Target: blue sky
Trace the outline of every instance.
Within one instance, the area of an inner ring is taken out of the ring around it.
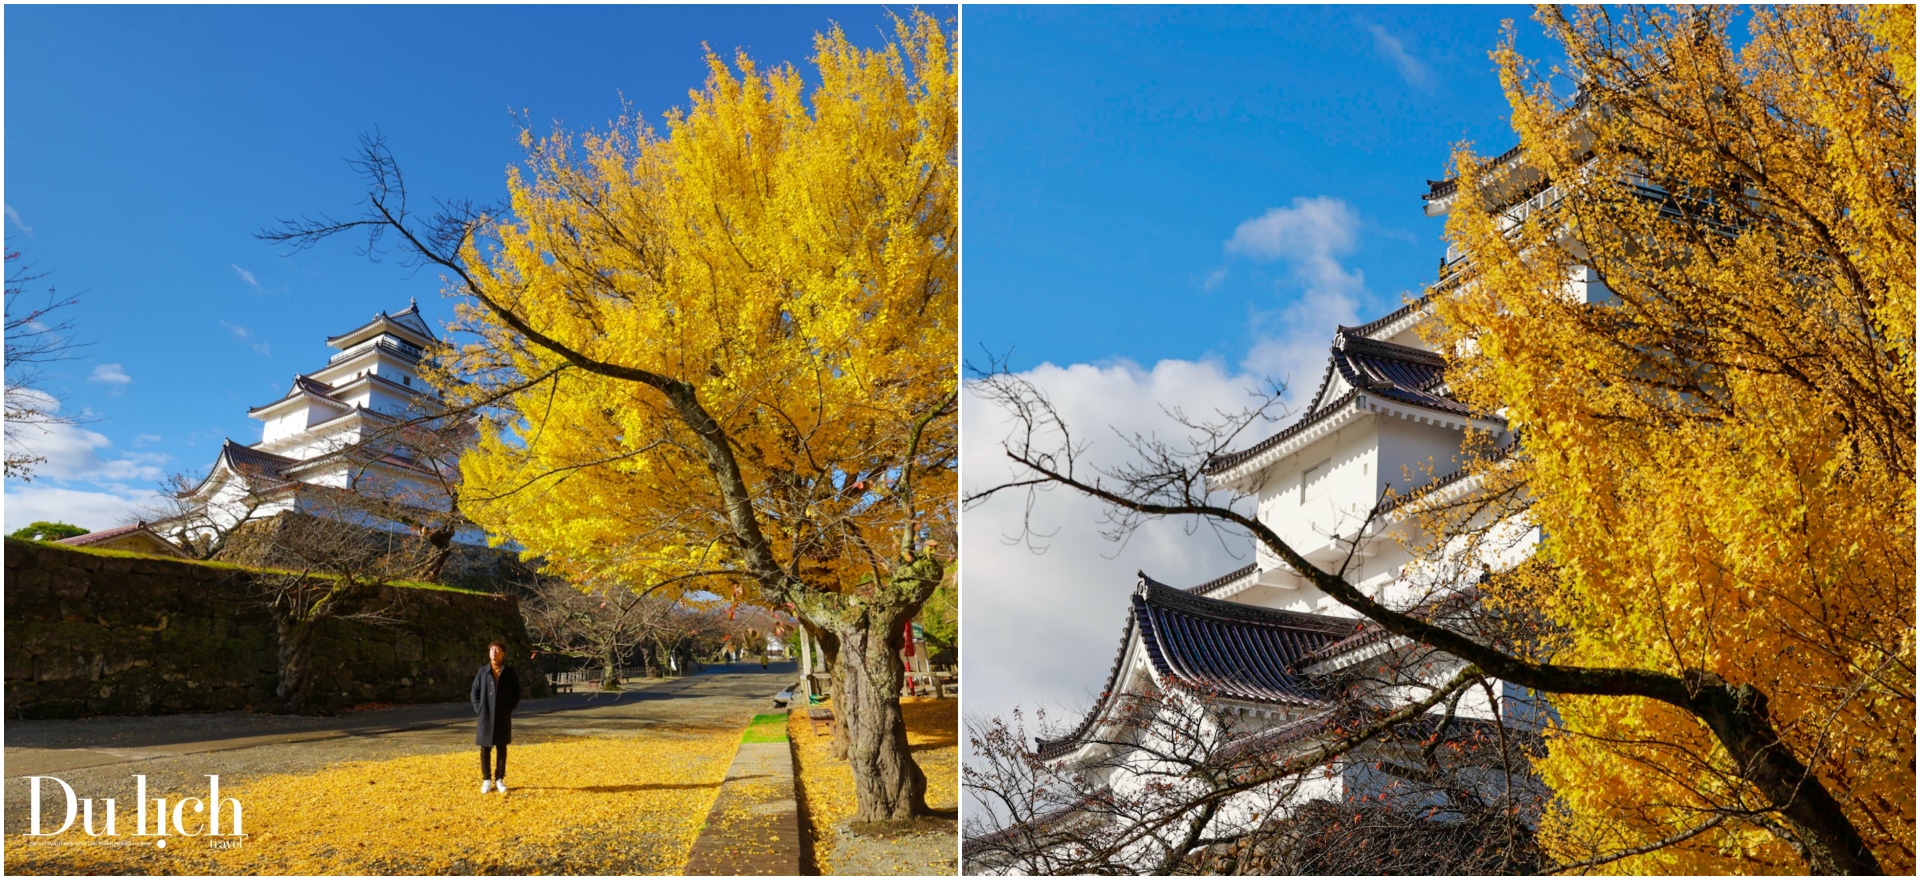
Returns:
[[[1453,143],[1467,141],[1497,153],[1513,142],[1491,60],[1502,18],[1517,22],[1523,51],[1540,53],[1545,41],[1521,7],[967,7],[964,63],[965,341],[968,358],[1012,352],[1013,367],[1126,358],[1139,363],[1214,355],[1238,364],[1286,317],[1282,312],[1334,267],[1313,262],[1327,256],[1362,283],[1347,282],[1365,317],[1399,306],[1402,294],[1432,280],[1441,253],[1440,222],[1421,213],[1426,178],[1441,178]],[[1283,241],[1231,243],[1240,225],[1301,204],[1309,208],[1299,221],[1338,222],[1344,232],[1319,246],[1294,241],[1310,231],[1280,223]]]
[[[606,126],[626,102],[655,121],[704,80],[703,41],[726,56],[743,47],[760,63],[805,60],[813,34],[836,20],[861,45],[878,45],[891,33],[883,7],[100,7],[8,6],[5,15],[5,242],[62,294],[82,294],[74,310],[80,358],[49,368],[44,386],[86,424],[42,441],[49,460],[31,482],[6,481],[5,529],[53,517],[96,529],[112,526],[165,473],[208,466],[224,437],[256,443],[261,428],[245,411],[283,395],[294,376],[325,364],[324,339],[417,298],[435,324],[452,314],[435,275],[367,261],[345,240],[291,257],[251,236],[278,218],[323,211],[349,215],[364,189],[343,162],[365,130],[384,132],[417,196],[496,198],[504,193],[504,171],[519,158],[517,113],[543,133],[555,119],[574,129]],[[953,7],[927,7],[949,19]]]
[[[1488,155],[1515,143],[1490,53],[1502,40],[1502,19],[1515,21],[1523,54],[1553,58],[1552,45],[1520,7],[967,7],[963,62],[963,342],[968,360],[1012,354],[1009,365],[1046,391],[1087,447],[1080,462],[1113,465],[1130,457],[1116,435],[1185,436],[1161,408],[1180,407],[1195,417],[1242,408],[1266,378],[1291,379],[1291,392],[1308,396],[1318,384],[1336,326],[1378,318],[1434,279],[1444,248],[1441,221],[1422,212],[1428,178],[1442,178],[1453,146],[1466,140]],[[961,525],[967,716],[999,716],[1045,709],[1054,725],[1076,722],[1112,664],[1138,570],[1177,586],[1203,582],[1251,562],[1250,541],[1177,522],[1150,523],[1121,545],[1105,539],[1101,506],[1060,491],[1000,496],[966,511]],[[971,396],[963,402],[962,485],[977,492],[1010,475],[1000,445],[1012,425]]]

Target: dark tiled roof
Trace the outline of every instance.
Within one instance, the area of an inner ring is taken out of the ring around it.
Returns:
[[[310,431],[323,425],[329,424],[335,421],[357,415],[364,415],[385,416],[361,405],[355,405],[337,414],[308,424],[306,429]]]
[[[1334,657],[1341,656],[1380,641],[1388,636],[1387,631],[1371,621],[1362,621],[1356,623],[1356,630],[1353,634],[1324,646],[1317,650],[1300,658],[1301,669]]]
[[[1416,310],[1426,307],[1432,301],[1430,292],[1404,304],[1399,308],[1377,319],[1355,327],[1341,327],[1340,331],[1348,335],[1368,337],[1389,325],[1405,317]]]
[[[424,379],[420,385],[405,385],[374,373],[369,372],[362,378],[369,380],[370,384],[383,384],[392,388],[397,391],[414,396],[426,396],[431,391],[431,387],[425,384]]]
[[[1127,643],[1137,636],[1161,680],[1174,687],[1214,697],[1251,702],[1307,706],[1321,705],[1323,698],[1292,670],[1299,659],[1353,631],[1352,620],[1276,610],[1203,597],[1160,583],[1143,574],[1133,598],[1126,634],[1099,704],[1069,736],[1036,742],[1042,758],[1062,756],[1080,743],[1102,717],[1110,699],[1118,693]]]
[[[345,333],[330,337],[326,340],[330,345],[339,340],[347,338],[383,321],[392,323],[414,334],[427,342],[433,342],[435,337],[431,329],[420,315],[416,303],[410,301],[408,308],[391,314],[381,311],[367,322]]]
[[[1458,183],[1458,176],[1442,180],[1428,180],[1429,193],[1423,196],[1424,201],[1433,201],[1452,194],[1456,191]],[[1485,163],[1485,167],[1497,166],[1517,157],[1522,151],[1522,146],[1517,144],[1504,153]]]
[[[348,404],[331,397],[335,387],[302,374],[297,374],[289,391],[286,395],[269,403],[250,408],[249,415],[279,404],[299,394],[305,393],[337,407],[348,407]]]
[[[1241,568],[1193,587],[1186,588],[1187,592],[1202,596],[1208,596],[1213,592],[1221,588],[1257,573],[1258,569],[1257,563],[1251,563]]]
[[[91,532],[85,534],[57,540],[53,543],[74,546],[82,546],[125,535],[133,532],[147,530],[144,522]]]
[[[295,387],[306,392],[329,398],[335,387],[305,375],[296,375],[295,380]]]
[[[222,447],[221,454],[235,469],[264,476],[278,478],[283,470],[292,465],[298,464],[299,460],[266,452],[240,444],[228,439]]]
[[[1334,400],[1328,401],[1315,410],[1309,412],[1293,424],[1262,441],[1242,450],[1211,457],[1204,466],[1203,471],[1207,474],[1216,474],[1257,455],[1285,441],[1324,419],[1327,415],[1342,408],[1359,393],[1352,389]]]
[[[1341,328],[1335,337],[1326,371],[1311,408],[1294,424],[1246,449],[1217,456],[1206,462],[1205,473],[1216,474],[1284,442],[1346,406],[1358,393],[1372,394],[1380,398],[1458,416],[1475,416],[1471,409],[1443,394],[1445,361],[1440,355],[1422,349],[1371,339],[1354,331],[1360,328]],[[1326,397],[1337,373],[1348,389],[1331,400]]]
[[[1143,645],[1161,676],[1185,688],[1221,697],[1261,702],[1316,704],[1321,699],[1291,673],[1292,661],[1350,631],[1350,620],[1266,608],[1202,597],[1142,577],[1143,589],[1136,592],[1133,603]]]
[[[157,545],[159,549],[173,556],[186,557],[185,553],[171,541],[153,530],[148,523],[142,521],[137,523],[58,540],[55,543],[69,546],[86,546],[135,534],[143,534]]]
[[[282,472],[289,467],[298,464],[299,460],[273,454],[237,443],[229,438],[225,440],[213,466],[196,486],[185,494],[196,494],[216,477],[221,462],[225,461],[230,469],[252,477],[259,477],[272,482],[286,483],[291,481]]]
[[[410,300],[409,306],[388,316],[396,322],[400,323],[431,339],[433,335],[431,328],[426,324],[417,307],[417,302]]]

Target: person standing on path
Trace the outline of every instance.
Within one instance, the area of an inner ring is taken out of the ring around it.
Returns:
[[[495,641],[488,646],[488,663],[480,667],[471,689],[471,700],[477,716],[476,742],[479,747],[483,782],[481,790],[483,794],[496,790],[504,794],[507,790],[504,782],[507,748],[511,740],[511,714],[521,698],[521,687],[515,670],[505,664],[506,647],[503,642]],[[497,761],[490,760],[497,750]]]

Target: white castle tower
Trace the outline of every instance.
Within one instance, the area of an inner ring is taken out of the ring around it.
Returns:
[[[1189,587],[1167,585],[1141,572],[1128,605],[1118,651],[1095,703],[1074,727],[1036,742],[1037,755],[1084,800],[1029,816],[965,844],[972,871],[1017,872],[1025,862],[1013,852],[1075,851],[1074,839],[1129,825],[1119,817],[1193,783],[1181,761],[1254,761],[1271,765],[1335,741],[1361,723],[1401,709],[1453,677],[1465,664],[1386,631],[1330,597],[1264,547],[1256,544],[1253,564]],[[1431,296],[1445,296],[1460,277],[1457,253],[1449,253],[1440,279],[1425,296],[1364,325],[1335,327],[1321,384],[1294,422],[1249,447],[1212,458],[1204,467],[1208,488],[1254,500],[1259,521],[1322,571],[1337,572],[1374,601],[1434,622],[1473,614],[1479,577],[1516,566],[1534,552],[1540,533],[1521,515],[1485,525],[1498,539],[1471,544],[1428,533],[1417,512],[1475,492],[1477,482],[1466,449],[1506,454],[1517,440],[1499,413],[1475,411],[1450,395],[1445,360],[1423,339],[1422,325],[1434,319]],[[1208,829],[1252,825],[1315,803],[1378,803],[1401,788],[1379,768],[1403,756],[1405,745],[1368,743],[1304,771],[1225,799],[1207,822]],[[1493,680],[1409,720],[1415,726],[1515,733],[1537,731],[1551,708],[1526,689]],[[1430,216],[1447,211],[1455,182],[1441,180],[1426,197]],[[1583,270],[1569,290],[1589,302],[1604,300],[1605,289]]]
[[[361,326],[327,339],[327,346],[337,350],[320,369],[295,376],[285,396],[249,410],[249,416],[264,422],[260,441],[247,446],[228,438],[206,477],[180,500],[193,512],[156,525],[176,540],[191,542],[216,532],[229,532],[241,522],[297,511],[316,512],[338,506],[319,503],[328,490],[356,492],[378,491],[413,505],[444,510],[450,502],[442,478],[450,461],[421,461],[395,431],[409,419],[429,415],[439,398],[420,374],[423,357],[436,338],[412,301],[406,309],[390,314],[383,311]],[[479,543],[478,534],[461,534],[462,543]]]

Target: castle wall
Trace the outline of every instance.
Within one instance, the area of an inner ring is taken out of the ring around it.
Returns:
[[[1337,530],[1350,535],[1375,502],[1378,456],[1376,449],[1377,417],[1365,417],[1270,465],[1258,499],[1260,519],[1288,544],[1314,560],[1332,559],[1331,535]],[[1258,561],[1263,569],[1278,567],[1281,563],[1261,546]]]
[[[9,539],[5,543],[5,692],[7,717],[30,718],[157,714],[264,707],[271,702],[277,680],[278,635],[272,614],[262,601],[259,574],[235,566],[94,552]],[[419,588],[381,587],[349,601],[346,611],[387,607],[392,624],[327,620],[314,638],[312,707],[332,711],[367,702],[413,703],[463,700],[491,639],[507,641],[510,657],[527,657],[530,649],[515,597]],[[545,681],[529,680],[534,696],[545,695]]]
[[[1402,496],[1458,470],[1461,465],[1462,444],[1466,436],[1462,431],[1430,424],[1424,424],[1408,419],[1382,417],[1378,441],[1380,466],[1374,492],[1390,486]]]

